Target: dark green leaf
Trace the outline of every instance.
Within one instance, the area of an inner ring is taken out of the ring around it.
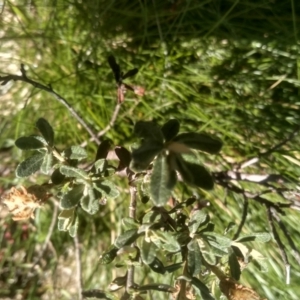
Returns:
[[[173,140],[182,143],[191,148],[207,152],[211,154],[215,154],[219,152],[221,150],[222,146],[222,142],[218,139],[207,134],[203,133],[183,133],[179,135]]]
[[[182,267],[182,262],[178,263],[177,263],[167,266],[165,266],[165,271],[169,273],[173,273],[174,272]]]
[[[43,136],[48,143],[50,147],[52,147],[54,143],[54,133],[53,129],[49,123],[48,122],[48,121],[43,118],[39,118],[37,122],[36,121],[36,126]]]
[[[176,183],[177,178],[175,171],[171,170],[170,169],[165,156],[160,154],[155,161],[151,177],[150,186],[150,191],[151,197],[153,201],[156,206],[162,206],[166,204],[170,197],[173,189]]]
[[[191,163],[184,161],[180,156],[176,156],[176,167],[185,182],[190,185],[199,187],[208,190],[212,189],[214,185],[214,183],[213,179],[211,175],[204,167],[197,164]]]
[[[200,225],[205,222],[207,218],[207,214],[202,210],[196,210],[198,211],[194,212],[190,220],[188,225],[190,233],[196,233]]]
[[[117,238],[114,243],[115,246],[120,249],[121,248],[127,245],[129,245],[133,243],[138,237],[137,229],[132,229],[125,232],[119,236]]]
[[[61,211],[58,217],[58,229],[61,231],[68,231],[72,224],[74,220],[75,214],[75,208],[67,210],[65,210]]]
[[[107,168],[107,164],[108,164],[106,159],[100,159],[98,160],[94,163],[94,167],[97,172],[97,173],[101,173],[105,172],[106,168]]]
[[[65,194],[63,196],[61,200],[60,201],[60,207],[63,209],[70,209],[76,206],[79,202],[83,195],[84,187],[86,187],[82,184],[83,185],[79,185],[75,186],[69,191]]]
[[[46,153],[44,157],[43,163],[41,167],[41,172],[45,174],[48,174],[51,169],[52,165],[53,157],[52,153]]]
[[[146,264],[151,264],[154,260],[156,255],[157,247],[151,242],[147,242],[144,238],[142,241],[141,249],[140,247],[142,261]]]
[[[202,262],[200,249],[197,241],[195,240],[191,240],[187,246],[188,250],[188,255],[187,260],[188,264],[188,271],[191,276],[196,276],[200,273],[201,269],[201,266]]]
[[[231,246],[231,239],[223,235],[218,234],[213,232],[205,232],[204,234],[203,232],[203,237],[206,237],[206,239],[209,243],[211,245],[217,248],[222,249],[226,249]]]
[[[86,153],[85,149],[79,146],[71,146],[71,147],[63,151],[63,156],[69,159],[73,160],[77,160],[79,161],[85,159],[87,157],[87,153]]]
[[[138,229],[139,228],[139,224],[132,218],[128,217],[126,217],[122,219],[122,224],[126,230],[134,229]]]
[[[134,134],[138,136],[140,138],[142,138],[146,140],[150,140],[154,142],[157,141],[155,142],[163,143],[163,139],[164,139],[161,129],[160,130],[159,126],[152,122],[140,121],[136,123],[134,129]]]
[[[209,290],[205,284],[201,282],[198,278],[194,277],[192,279],[192,285],[196,288],[197,288],[201,295],[202,299],[209,300],[215,300],[215,299],[211,294]]]
[[[149,264],[149,267],[155,272],[160,274],[164,274],[166,271],[164,266],[162,262],[156,257],[155,258],[153,262]]]
[[[111,144],[110,140],[103,140],[99,146],[98,147],[96,155],[95,160],[96,161],[100,159],[106,159],[108,153],[110,148]]]
[[[101,264],[102,265],[111,263],[115,258],[117,256],[118,248],[116,248],[113,244],[107,251],[100,256],[99,260],[99,264]]]
[[[120,171],[127,167],[129,167],[131,160],[131,154],[126,148],[119,146],[115,148],[115,152],[120,161],[119,163],[118,170]]]
[[[39,153],[28,158],[19,164],[16,170],[16,176],[19,177],[27,177],[31,175],[40,170],[41,167],[43,163],[45,154],[41,153]]]
[[[180,128],[180,124],[177,119],[172,119],[168,121],[162,126],[161,130],[166,141],[170,141],[171,140],[178,134]]]
[[[92,290],[87,290],[82,292],[82,296],[83,296],[87,298],[94,298],[106,300],[117,300],[118,298],[114,295],[109,292],[108,292],[101,290],[94,289]]]
[[[89,178],[88,174],[83,170],[73,167],[65,165],[62,165],[60,168],[60,172],[67,177],[74,177],[80,179],[88,180]]]
[[[30,136],[28,137],[22,137],[18,138],[15,142],[15,144],[19,149],[24,150],[34,150],[38,149],[45,148],[46,144],[44,143],[40,140],[35,137],[37,136]]]
[[[172,286],[164,284],[149,284],[147,285],[139,286],[138,289],[140,291],[144,291],[153,290],[165,292],[173,293],[177,291],[176,288],[175,288]]]
[[[149,164],[152,162],[156,155],[157,155],[161,152],[163,148],[163,144],[162,143],[153,141],[154,142],[147,142],[143,143],[140,147],[132,152],[132,160],[130,166],[131,170],[139,172],[142,171],[148,168]]]
[[[265,232],[261,232],[259,233],[253,233],[240,237],[236,240],[235,241],[240,243],[247,242],[255,241],[264,243],[270,241],[271,237],[269,233]]]
[[[166,251],[171,252],[177,252],[181,250],[181,247],[176,238],[171,232],[157,230],[155,233],[156,238],[162,243],[162,246]],[[153,238],[153,242],[155,243],[155,241]],[[159,245],[158,243],[157,245]]]
[[[241,273],[240,265],[234,252],[232,250],[232,252],[229,256],[229,264],[231,277],[237,281],[239,281]]]
[[[52,173],[51,178],[51,180],[53,184],[58,185],[56,184],[61,184],[64,180],[65,179],[65,175],[61,174],[60,170],[58,169],[57,169]]]

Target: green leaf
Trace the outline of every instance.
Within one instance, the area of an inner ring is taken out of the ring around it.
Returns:
[[[177,263],[167,266],[165,266],[165,271],[169,273],[173,273],[174,272],[182,267],[182,262],[178,263]]]
[[[191,148],[194,149],[200,150],[211,154],[215,154],[219,152],[222,148],[222,144],[221,140],[204,133],[183,133],[179,135],[173,140],[182,143]]]
[[[22,137],[18,138],[15,142],[15,144],[19,149],[24,150],[34,150],[38,149],[45,148],[46,144],[44,143],[39,139],[38,140],[36,136],[30,136],[26,137]]]
[[[100,256],[99,260],[99,264],[101,264],[102,265],[111,263],[115,258],[119,249],[117,248],[113,245],[111,245],[109,249]]]
[[[232,251],[229,256],[228,264],[229,263],[231,277],[237,281],[239,281],[241,273],[240,265],[234,252]]]
[[[69,235],[74,238],[77,234],[78,227],[79,223],[79,219],[77,214],[75,213],[76,214],[75,218],[74,218],[72,223],[70,227],[69,228]]]
[[[201,224],[206,222],[207,218],[207,214],[202,210],[196,210],[198,211],[194,212],[190,220],[188,225],[190,233],[194,234],[195,233],[196,233],[198,229]]]
[[[134,134],[140,138],[142,138],[146,140],[150,140],[154,142],[157,141],[155,142],[163,143],[163,139],[164,139],[161,129],[160,130],[159,126],[152,122],[140,121],[136,123],[134,129]]]
[[[192,285],[200,292],[202,299],[209,300],[215,300],[215,298],[211,295],[210,291],[205,284],[201,282],[198,278],[194,277],[192,279]]]
[[[180,128],[180,124],[177,119],[172,119],[168,121],[162,126],[161,130],[165,139],[165,141],[169,141],[173,139],[178,133]]]
[[[150,186],[150,194],[153,201],[156,206],[162,206],[166,204],[170,197],[173,189],[176,183],[177,178],[175,171],[171,170],[170,169],[165,156],[160,154],[155,161],[151,177]]]
[[[115,148],[115,152],[117,156],[119,159],[119,163],[118,170],[120,171],[126,168],[127,167],[129,167],[131,160],[131,154],[126,148],[119,146]]]
[[[41,168],[41,172],[45,174],[48,174],[51,169],[53,160],[53,156],[52,153],[46,153],[44,157],[43,162]]]
[[[51,176],[51,180],[53,184],[57,185],[62,183],[64,181],[65,177],[65,175],[61,174],[60,170],[58,169],[54,170],[54,171]]]
[[[216,264],[216,258],[212,250],[212,248],[208,242],[204,239],[200,239],[202,238],[198,239],[197,240],[198,244],[203,257],[204,257],[205,261],[207,261],[209,264],[214,265]]]
[[[82,184],[83,185],[79,185],[75,186],[69,191],[65,194],[63,196],[60,201],[60,207],[63,209],[70,209],[74,207],[78,204],[80,200],[83,196],[83,194],[85,186]]]
[[[203,237],[206,237],[207,240],[210,244],[211,245],[220,249],[226,249],[231,246],[231,239],[223,235],[218,234],[213,232],[207,232],[203,233]]]
[[[107,180],[102,180],[104,181],[97,181],[93,182],[93,187],[97,190],[102,194],[108,198],[113,199],[119,196],[119,191],[116,185],[112,182]]]
[[[235,242],[239,242],[239,243],[255,241],[264,243],[270,241],[271,237],[271,235],[269,233],[265,232],[261,232],[259,233],[253,233],[246,235],[242,236],[235,240]]]
[[[156,256],[157,247],[156,247],[154,243],[150,242],[147,242],[144,238],[142,241],[141,249],[140,247],[142,261],[146,264],[151,264],[154,260]]]
[[[137,223],[134,219],[129,217],[126,217],[122,219],[122,224],[126,230],[135,229],[139,229],[139,223]]]
[[[137,229],[132,229],[125,232],[119,236],[117,238],[114,243],[115,246],[120,249],[121,248],[127,245],[129,245],[133,243],[138,237]]]
[[[95,214],[99,209],[99,199],[97,191],[95,191],[91,188],[88,188],[87,193],[87,194],[83,196],[80,200],[81,208],[90,214]]]
[[[187,262],[188,270],[189,274],[192,276],[196,276],[200,273],[201,269],[202,261],[201,256],[201,252],[197,241],[195,240],[191,240],[187,246],[188,250]]]
[[[79,161],[85,159],[87,157],[87,153],[86,153],[85,149],[79,146],[71,146],[71,147],[63,151],[63,156],[69,159],[73,160],[77,160]]]
[[[95,160],[96,161],[100,159],[106,159],[108,153],[110,148],[111,144],[110,140],[103,140],[99,146],[98,147],[96,155]]]
[[[39,118],[37,122],[36,121],[36,126],[43,136],[47,142],[50,147],[52,147],[54,143],[54,133],[53,129],[49,123],[48,122],[48,121],[43,118]]]
[[[159,142],[153,141],[149,141],[151,142],[146,142],[141,145],[138,149],[133,150],[132,155],[132,160],[130,166],[131,169],[137,172],[143,171],[143,170],[147,169],[149,165],[154,159],[163,149],[163,144]]]
[[[107,165],[107,160],[105,159],[101,159],[97,160],[94,164],[94,167],[97,172],[97,173],[101,173],[105,172]]]
[[[93,298],[109,300],[117,300],[118,298],[114,295],[112,293],[101,290],[95,289],[91,290],[87,290],[82,292],[82,296],[84,296],[86,298]]]
[[[176,168],[179,172],[186,183],[193,186],[199,187],[203,189],[209,190],[213,188],[214,184],[214,183],[213,179],[211,175],[204,167],[197,164],[187,162],[183,160],[181,156],[177,155],[176,158]]]
[[[19,164],[16,170],[16,176],[19,177],[27,177],[31,175],[40,170],[41,167],[43,163],[45,154],[41,153],[39,153],[28,158]]]
[[[172,286],[164,284],[149,284],[147,285],[139,286],[138,289],[140,291],[144,291],[153,290],[165,292],[173,293],[177,291],[176,288],[175,288]]]
[[[73,167],[65,165],[62,165],[60,168],[60,172],[67,177],[74,177],[80,179],[88,180],[89,178],[88,174],[83,170]]]
[[[153,233],[155,233],[155,237],[162,243],[163,250],[164,249],[169,252],[177,252],[181,250],[181,247],[176,238],[172,233],[164,231],[160,231],[158,230]],[[155,243],[155,241],[153,238],[153,242]],[[158,243],[157,245],[159,245]]]
[[[61,231],[68,231],[72,224],[74,220],[75,214],[75,208],[67,210],[62,210],[58,217],[58,229]]]

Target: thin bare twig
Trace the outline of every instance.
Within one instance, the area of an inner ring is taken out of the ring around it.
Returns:
[[[78,288],[78,300],[83,300],[83,296],[82,293],[83,289],[82,278],[81,257],[80,249],[80,245],[77,233],[76,236],[74,238],[75,253],[76,265],[76,276]]]
[[[267,215],[270,227],[273,234],[273,236],[279,248],[283,262],[285,266],[286,280],[286,284],[290,284],[290,266],[285,247],[280,238],[275,226],[273,217],[274,215],[273,208],[269,206],[267,206]]]
[[[100,142],[98,138],[93,131],[87,124],[83,119],[74,109],[67,101],[67,100],[60,95],[54,91],[51,85],[47,86],[33,80],[27,77],[25,69],[23,64],[21,64],[21,74],[23,75],[12,75],[12,74],[4,76],[0,76],[0,82],[2,82],[1,85],[5,85],[7,83],[12,80],[15,81],[21,81],[30,84],[36,88],[43,90],[49,93],[53,96],[62,104],[67,108],[72,115],[83,127],[89,134],[99,146]]]

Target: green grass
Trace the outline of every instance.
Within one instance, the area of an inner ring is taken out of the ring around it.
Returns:
[[[233,165],[266,151],[287,137],[298,126],[299,104],[299,22],[300,4],[293,0],[276,3],[268,1],[180,1],[58,1],[36,1],[25,6],[23,1],[6,1],[0,20],[0,74],[17,73],[21,63],[25,64],[30,78],[45,84],[51,84],[54,90],[65,97],[95,131],[100,131],[108,124],[116,103],[116,92],[113,76],[106,61],[108,55],[114,54],[124,71],[137,66],[140,70],[137,76],[126,81],[146,87],[146,95],[141,98],[128,92],[115,125],[106,135],[114,144],[129,147],[136,141],[132,134],[133,124],[138,120],[155,120],[161,124],[173,117],[181,121],[181,131],[205,131],[216,134],[225,142],[221,157],[201,157],[212,170],[233,170]],[[21,294],[27,299],[73,299],[77,296],[76,283],[71,274],[76,269],[72,239],[55,228],[38,269],[28,272],[48,232],[54,206],[49,203],[29,225],[29,238],[24,241],[22,225],[11,221],[9,215],[1,219],[0,297],[7,293],[7,298]],[[0,136],[0,148],[1,192],[17,184],[29,184],[28,180],[14,179],[14,169],[23,157],[20,151],[10,147],[15,138],[36,132],[33,124],[40,117],[46,118],[55,129],[59,149],[88,140],[89,136],[65,108],[50,95],[23,83],[16,82],[6,90],[6,86],[1,87]],[[111,267],[96,266],[98,257],[111,244],[111,239],[121,232],[121,219],[128,214],[128,198],[125,193],[115,202],[103,207],[99,215],[91,217],[82,214],[79,237],[81,243],[84,288],[105,288],[116,275]],[[300,268],[287,245],[291,267],[291,285],[285,286],[284,267],[277,247],[273,241],[266,244],[255,245],[267,259],[268,273],[257,271],[252,264],[242,273],[242,281],[270,299],[298,299],[300,292],[298,282]],[[203,195],[213,204],[208,210],[218,232],[222,233],[230,221],[239,224],[242,213],[243,197],[225,193],[223,188],[217,186],[214,192]],[[254,174],[279,173],[299,180],[299,165],[286,159],[283,155],[290,155],[298,161],[299,137],[245,171]],[[250,200],[249,212],[243,233],[269,230],[264,207]],[[299,249],[298,213],[289,210],[283,220]],[[150,272],[139,276],[146,282],[156,281],[158,277]],[[198,191],[188,188],[180,195],[182,200]],[[96,145],[92,143],[87,146],[90,159],[94,156]],[[244,183],[244,187],[256,192],[263,188]],[[13,235],[13,244],[9,244],[6,236],[7,232]],[[99,68],[86,64],[87,60],[97,64]],[[59,285],[61,277],[65,281],[63,287]],[[272,87],[278,80],[282,80],[276,87]],[[122,181],[120,189],[126,185]],[[112,229],[114,236],[109,236]]]

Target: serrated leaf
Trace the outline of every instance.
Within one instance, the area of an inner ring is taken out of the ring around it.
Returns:
[[[103,140],[99,146],[98,147],[96,155],[95,160],[96,161],[100,159],[106,159],[107,156],[110,148],[111,144],[110,140]]]
[[[152,122],[142,121],[140,121],[136,123],[134,129],[134,134],[140,138],[142,138],[146,140],[150,140],[154,142],[163,143],[164,138],[161,130],[158,125]]]
[[[78,204],[80,200],[83,196],[83,194],[85,186],[83,185],[79,185],[75,186],[69,191],[67,193],[63,195],[60,201],[60,207],[63,209],[70,209],[74,207]]]
[[[241,273],[240,265],[236,256],[234,252],[232,251],[229,256],[228,262],[229,264],[230,269],[230,273],[231,277],[237,281],[239,281]]]
[[[193,277],[191,282],[194,287],[197,288],[201,295],[202,299],[209,300],[215,300],[215,298],[211,295],[210,291],[207,286],[198,279],[199,278]]]
[[[131,160],[131,154],[126,148],[119,146],[115,148],[115,152],[117,156],[118,157],[120,162],[119,163],[118,170],[120,171],[126,168],[127,167],[129,167]]]
[[[75,208],[67,210],[62,210],[58,217],[58,229],[61,231],[68,231],[73,222],[75,213]]]
[[[38,149],[45,148],[46,144],[44,143],[40,140],[35,137],[37,136],[29,136],[27,137],[22,137],[18,138],[15,142],[15,144],[19,149],[24,150],[34,150]]]
[[[87,157],[87,153],[84,148],[83,148],[79,146],[71,146],[71,147],[63,151],[63,156],[69,159],[74,160],[72,159],[77,160],[79,161],[85,159]]]
[[[222,148],[222,144],[221,140],[204,133],[182,133],[177,136],[174,140],[175,141],[182,143],[189,147],[193,149],[199,150],[210,153],[210,154],[214,154],[218,153],[221,149]]]
[[[83,170],[73,167],[65,165],[62,165],[60,168],[60,172],[67,177],[74,177],[80,179],[88,180],[89,178],[88,174]]]
[[[214,183],[213,179],[211,175],[204,167],[197,164],[187,162],[183,160],[181,156],[177,155],[176,158],[176,168],[179,172],[181,174],[182,178],[187,184],[198,187],[208,190],[212,189],[214,185]]]
[[[53,184],[58,185],[56,184],[61,184],[64,180],[65,179],[65,175],[61,174],[60,170],[58,169],[54,170],[54,171],[51,176],[51,180]]]
[[[192,276],[196,276],[200,273],[201,269],[202,261],[201,256],[201,252],[197,241],[195,240],[191,240],[187,246],[188,250],[187,262],[188,270],[189,274]]]
[[[161,130],[165,139],[165,141],[169,141],[175,137],[178,133],[180,128],[180,124],[177,119],[172,119],[168,121],[162,126]]]
[[[82,296],[84,296],[86,298],[93,298],[109,300],[117,300],[118,298],[114,295],[112,293],[101,290],[95,289],[91,290],[87,290],[82,292]]]
[[[41,167],[43,163],[45,154],[39,153],[40,154],[36,154],[28,158],[19,164],[16,170],[16,176],[19,177],[27,177],[31,175],[40,170]]]
[[[115,246],[120,249],[121,248],[127,245],[129,245],[133,243],[138,237],[139,236],[137,233],[137,229],[132,229],[125,232],[117,237],[114,243]]]
[[[115,198],[119,196],[119,191],[116,185],[112,182],[107,180],[102,180],[104,181],[97,181],[93,182],[93,187],[97,190],[102,194],[107,197],[112,199]]]
[[[117,256],[118,248],[116,248],[113,244],[109,249],[100,256],[99,260],[99,264],[101,264],[102,265],[111,263],[115,258]]]
[[[206,222],[207,216],[207,214],[202,210],[196,210],[198,211],[194,212],[190,220],[188,225],[190,233],[194,234],[195,233],[196,233],[198,229],[201,224]]]
[[[53,160],[53,156],[52,153],[46,153],[44,157],[43,162],[41,168],[41,172],[45,174],[48,174],[51,169]]]
[[[54,143],[54,133],[53,129],[46,119],[42,118],[39,118],[37,122],[36,121],[36,126],[43,136],[47,142],[50,147],[52,147]]]
[[[176,183],[177,178],[175,171],[171,170],[170,169],[165,156],[160,154],[155,161],[154,164],[150,182],[150,194],[154,205],[158,206],[162,206],[166,204],[170,197],[173,189]]]
[[[144,239],[143,238],[142,243],[140,250],[142,261],[146,264],[151,264],[154,260],[156,256],[156,254],[157,248],[154,243],[150,242],[148,242]]]
[[[76,218],[74,218],[70,227],[69,228],[69,235],[74,238],[77,234],[78,227],[79,223],[79,219],[77,213],[75,217]]]
[[[259,233],[253,233],[246,235],[242,236],[235,240],[235,242],[239,242],[239,243],[255,241],[264,243],[270,241],[271,237],[271,235],[269,233],[265,232],[261,232]]]
[[[147,285],[139,286],[138,289],[140,291],[144,291],[153,290],[165,292],[173,293],[177,291],[176,288],[175,288],[172,286],[164,284],[149,284]]]
[[[133,150],[132,154],[132,158],[131,162],[130,167],[133,171],[139,172],[144,170],[148,168],[149,164],[153,161],[156,156],[161,152],[163,148],[163,144],[159,142],[153,141],[148,141],[150,142],[145,142],[137,149]]]

